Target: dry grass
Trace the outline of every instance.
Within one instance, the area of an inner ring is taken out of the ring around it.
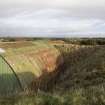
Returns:
[[[48,85],[49,92],[47,89],[47,92],[43,92],[39,91],[38,93],[31,96],[23,96],[15,98],[13,102],[12,100],[12,105],[105,105],[105,46],[95,46],[97,45],[92,46],[76,45],[68,44],[62,45],[64,44],[54,44],[61,53],[64,58],[64,63],[59,70],[61,70],[60,71],[56,77],[56,78],[51,79],[47,85]],[[9,105],[8,103],[4,105]]]

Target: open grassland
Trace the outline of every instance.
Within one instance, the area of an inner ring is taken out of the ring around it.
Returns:
[[[61,52],[64,59],[64,64],[58,69],[60,69],[57,75],[53,80],[49,81],[45,89],[42,88],[37,91],[39,92],[34,93],[34,91],[32,95],[24,95],[8,98],[7,99],[1,98],[0,103],[0,105],[105,105],[105,45],[89,44],[85,44],[88,42],[84,42],[86,43],[81,45],[79,44],[71,44],[71,42],[69,43],[64,44],[63,42],[60,42],[56,44],[56,42],[52,43],[51,41],[51,45],[52,44]]]

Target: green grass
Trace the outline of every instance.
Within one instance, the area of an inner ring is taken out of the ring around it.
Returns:
[[[2,98],[2,102],[0,99],[0,105],[105,105],[105,90],[104,85],[98,85],[100,86],[96,86],[85,88],[72,89],[68,91],[65,91],[65,93],[48,93],[40,92],[35,95],[29,96],[23,96],[17,97],[12,99],[12,97],[9,101],[9,99],[5,100],[7,99],[3,100]]]
[[[16,91],[20,91],[21,89],[18,81],[15,75],[10,67],[1,56],[0,58],[0,66],[1,64],[0,69],[0,95],[7,95],[12,93],[13,94],[17,93],[16,92]]]

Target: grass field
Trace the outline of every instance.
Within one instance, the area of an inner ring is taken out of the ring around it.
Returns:
[[[0,101],[0,105],[105,105],[105,90],[104,85],[99,85],[101,86],[89,87],[85,89],[80,88],[76,89],[72,89],[68,91],[63,94],[64,93],[48,93],[40,92],[35,95],[27,96],[23,96],[12,98],[13,97],[9,98],[1,99]]]
[[[61,40],[61,42],[56,44],[56,41],[50,43],[52,44],[61,52],[63,57],[64,57],[64,64],[59,68],[57,69],[60,69],[56,77],[49,81],[47,85],[48,86],[47,89],[39,89],[38,92],[34,93],[30,95],[22,95],[13,97],[5,98],[2,97],[0,101],[0,105],[105,105],[105,45],[103,44],[101,43],[104,43],[104,40],[101,41],[103,42],[98,41],[98,43],[100,43],[103,45],[100,45],[94,42],[95,43],[94,45],[92,41],[90,41],[89,42],[90,38],[88,41],[79,41],[83,44],[78,43],[80,44],[77,43],[78,41],[74,44],[66,40],[65,45]]]

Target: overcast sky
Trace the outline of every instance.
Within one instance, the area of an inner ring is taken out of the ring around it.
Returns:
[[[89,37],[96,37],[94,36],[100,37],[105,36],[105,0],[0,0],[0,36],[46,36],[53,37],[51,36],[64,37]]]

